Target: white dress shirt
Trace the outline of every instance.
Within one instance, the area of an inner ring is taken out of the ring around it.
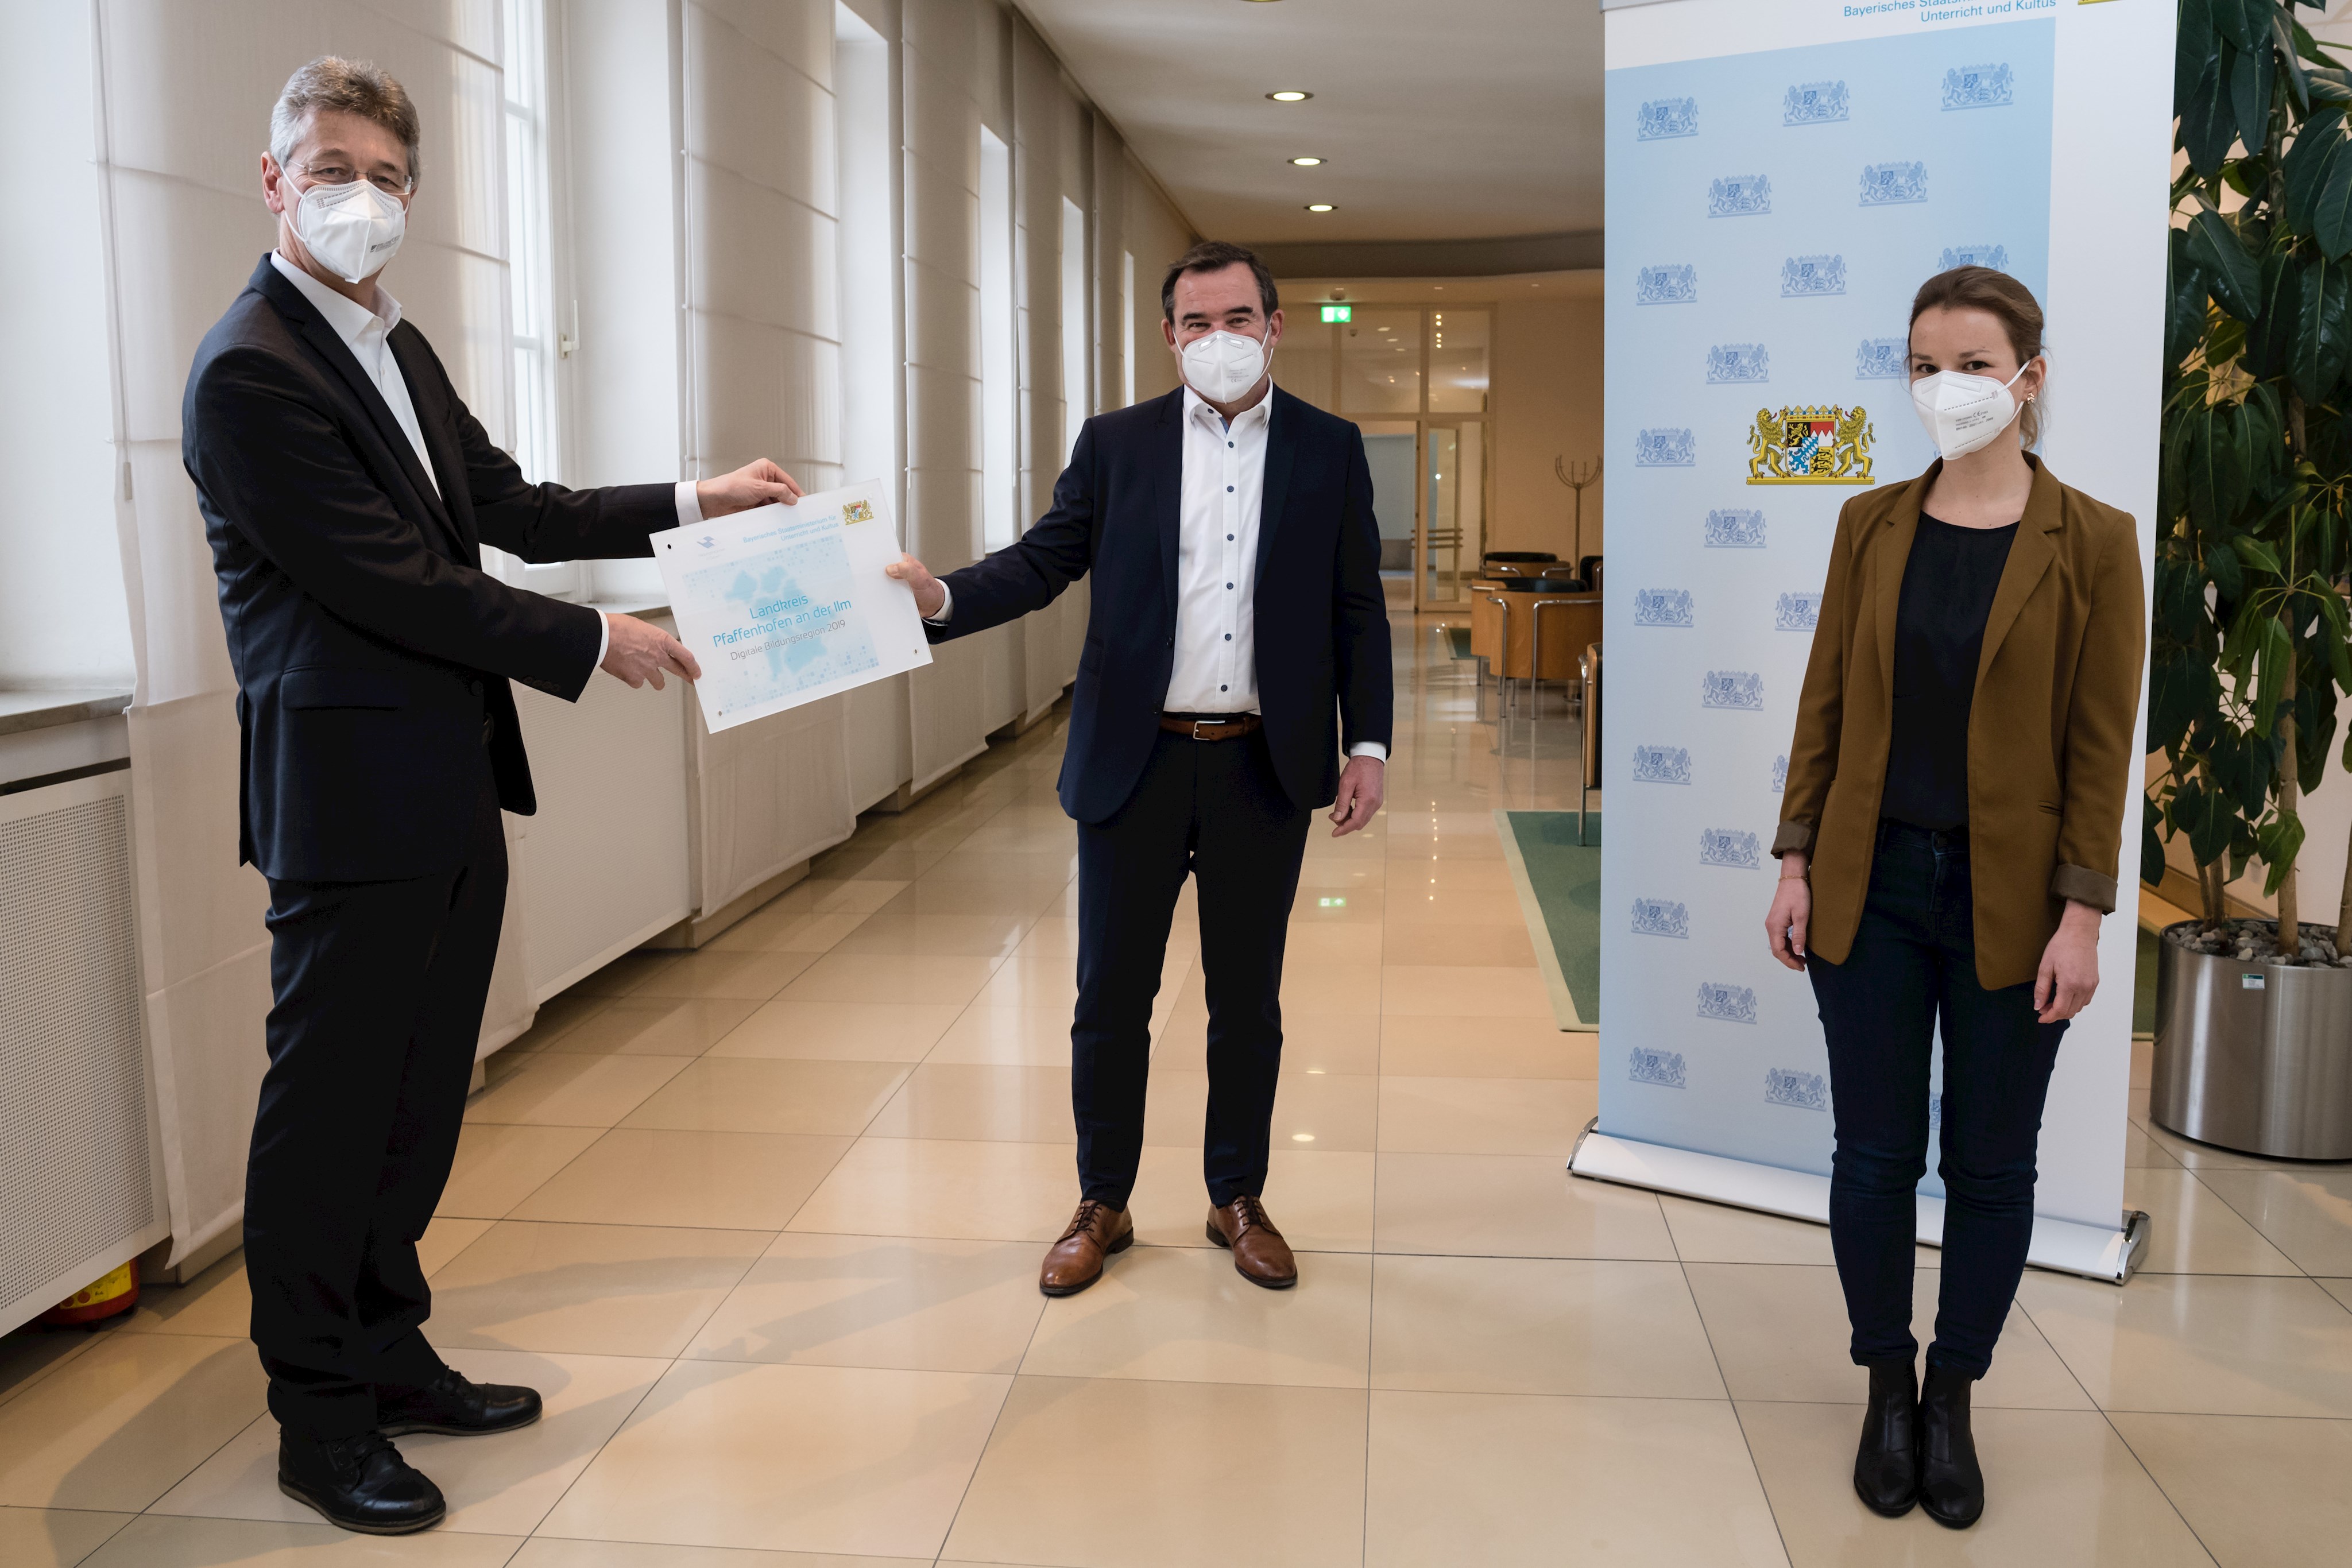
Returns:
[[[1271,382],[1265,397],[1227,422],[1188,385],[1181,393],[1182,445],[1176,621],[1172,670],[1161,708],[1171,713],[1225,715],[1260,712],[1255,641],[1255,589],[1265,458],[1273,404]],[[1387,747],[1378,742],[1359,741],[1349,753],[1386,760]],[[932,622],[943,625],[952,612],[951,593]]]
[[[388,350],[388,335],[403,318],[400,303],[378,284],[375,290],[379,308],[373,310],[321,283],[274,250],[269,256],[276,270],[298,288],[337,334],[381,394],[438,497],[440,484],[423,436],[410,392],[395,356]],[[703,521],[694,481],[679,481],[675,489],[674,501],[679,527],[690,527]],[[600,666],[609,648],[610,622],[600,613],[600,644],[595,662]]]

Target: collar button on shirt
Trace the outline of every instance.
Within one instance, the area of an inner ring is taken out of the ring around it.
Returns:
[[[1273,399],[1272,392],[1228,423],[1189,387],[1182,393],[1182,471],[1178,559],[1178,602],[1171,674],[1162,709],[1181,713],[1240,713],[1259,711],[1254,631],[1254,606],[1265,465]]]

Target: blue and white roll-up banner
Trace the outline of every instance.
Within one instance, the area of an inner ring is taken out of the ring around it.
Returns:
[[[1823,1220],[1832,1142],[1827,1062],[1810,982],[1770,959],[1762,930],[1776,867],[1769,854],[1838,509],[1861,487],[1915,476],[1934,456],[1906,395],[1907,305],[1927,277],[1969,261],[2010,271],[2044,302],[2052,366],[2042,450],[2055,475],[2138,517],[2152,547],[2170,164],[2173,0],[1606,0],[1606,418],[1611,732],[1605,757],[1601,1118],[1571,1163],[1576,1172]],[[2125,810],[2124,907],[2104,924],[2100,988],[2063,1044],[2042,1126],[2033,1262],[2120,1280],[2133,1260],[2122,1198],[2136,945],[2131,897],[2140,812]],[[1942,1203],[1933,1155],[1920,1207],[1922,1239],[1940,1237]]]

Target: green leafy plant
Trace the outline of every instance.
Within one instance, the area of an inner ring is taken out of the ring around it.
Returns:
[[[2147,791],[2142,877],[2161,880],[2164,840],[2184,834],[2198,872],[2205,920],[2224,918],[2224,886],[2257,860],[2278,905],[2282,952],[2298,951],[2301,922],[2295,864],[2305,833],[2296,805],[2325,777],[2336,727],[2336,691],[2352,691],[2352,622],[2344,584],[2352,561],[2352,79],[2295,19],[2298,5],[2320,10],[2322,0],[2181,0],[2176,73],[2177,146],[2188,162],[2173,186],[2148,743],[2168,766]],[[2352,871],[2349,867],[2335,936],[2339,952],[2352,946]]]

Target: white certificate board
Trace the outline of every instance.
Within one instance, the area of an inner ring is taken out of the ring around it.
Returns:
[[[884,573],[900,552],[885,488],[878,479],[803,497],[795,506],[773,505],[650,536],[680,637],[703,667],[695,689],[708,728],[714,733],[932,662],[911,589]]]

